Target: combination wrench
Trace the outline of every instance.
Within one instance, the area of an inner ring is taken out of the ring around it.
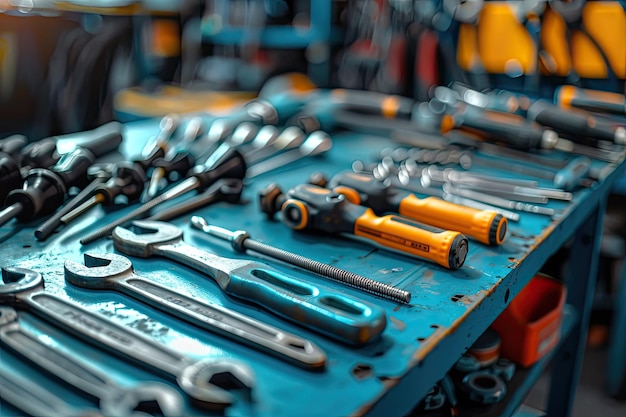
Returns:
[[[326,362],[326,355],[321,349],[310,341],[221,306],[206,303],[167,288],[135,274],[132,262],[126,257],[111,253],[102,254],[84,253],[84,265],[70,260],[65,261],[65,280],[80,287],[96,290],[111,290],[121,292],[149,305],[204,329],[260,349],[282,359],[311,370],[322,370]]]
[[[183,401],[179,393],[165,384],[154,382],[143,382],[131,387],[122,387],[92,366],[77,359],[50,344],[46,344],[34,333],[20,325],[17,312],[11,307],[0,307],[0,342],[10,348],[28,361],[36,365],[45,372],[62,381],[76,390],[98,400],[100,411],[104,417],[140,416],[155,415],[151,412],[156,406],[163,417],[174,417],[183,415]]]
[[[0,356],[0,400],[5,403],[10,405],[27,415],[37,417],[54,416],[77,417],[103,417],[101,413],[96,409],[91,408],[85,409],[78,409],[70,405],[62,398],[45,389],[41,386],[26,378],[10,371],[2,362]],[[0,403],[0,411],[2,407]]]
[[[223,409],[233,404],[236,400],[234,394],[219,385],[223,383],[229,386],[238,385],[251,390],[254,385],[254,376],[252,371],[245,363],[229,358],[208,358],[197,361],[152,340],[135,331],[124,327],[79,306],[75,303],[50,294],[44,291],[44,281],[40,274],[29,269],[14,267],[2,268],[2,280],[0,284],[0,305],[24,309],[99,348],[104,349],[126,360],[132,360],[137,364],[175,380],[194,405],[211,410]]]
[[[386,327],[386,315],[382,308],[353,299],[336,292],[291,278],[265,264],[248,260],[221,257],[199,249],[184,242],[182,230],[171,223],[152,221],[133,221],[134,230],[118,226],[113,230],[114,247],[127,255],[146,258],[156,255],[168,258],[198,270],[212,278],[225,293],[258,305],[281,317],[349,344],[364,344],[378,336]]]

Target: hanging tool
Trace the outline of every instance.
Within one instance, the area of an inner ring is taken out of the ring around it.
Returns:
[[[41,340],[40,335],[19,324],[17,313],[12,307],[0,307],[0,342],[53,377],[62,381],[74,389],[98,400],[98,406],[103,417],[136,416],[149,416],[177,417],[182,415],[184,410],[183,400],[178,392],[166,384],[154,382],[142,382],[132,386],[126,386],[118,385],[103,372],[84,361],[58,348],[56,344],[47,343]]]
[[[370,208],[351,203],[343,194],[313,185],[303,184],[296,187],[284,194],[276,184],[271,184],[259,193],[262,211],[271,217],[280,210],[283,223],[295,230],[303,230],[316,231],[334,234],[345,233],[371,240],[384,247],[429,260],[450,269],[459,269],[464,263],[468,249],[468,239],[457,231],[445,231],[421,224],[407,218],[390,215],[380,217]]]
[[[252,239],[247,231],[243,230],[231,231],[218,226],[210,225],[203,217],[193,216],[189,222],[193,227],[208,234],[230,242],[233,249],[238,252],[254,251],[304,269],[364,291],[395,301],[406,303],[410,303],[411,296],[410,292],[346,271],[328,264],[322,263],[314,260]]]
[[[345,195],[351,203],[370,207],[378,216],[392,212],[439,228],[457,231],[488,245],[500,245],[506,237],[507,229],[507,220],[501,215],[493,211],[482,211],[447,202],[435,197],[419,198],[412,194],[404,192],[387,183],[373,177],[348,171],[344,171],[337,174],[330,179],[327,188]]]
[[[68,224],[92,208],[100,204],[107,206],[112,205],[119,196],[124,196],[128,204],[132,204],[138,200],[144,190],[144,186],[147,180],[142,169],[137,164],[125,161],[121,161],[116,164],[111,177],[104,183],[97,186],[93,191],[92,195],[79,206],[66,214],[60,219],[61,223]]]
[[[84,245],[109,235],[115,227],[122,225],[147,213],[158,205],[194,190],[198,192],[202,192],[218,180],[224,178],[229,178],[242,179],[246,174],[246,164],[244,158],[238,151],[231,149],[220,158],[220,160],[213,161],[211,166],[202,165],[198,165],[192,169],[190,177],[164,192],[159,196],[109,224],[82,238],[79,242]]]
[[[23,188],[14,190],[9,193],[6,200],[6,207],[0,214],[0,225],[4,224],[15,217],[21,222],[30,221],[40,216],[52,213],[61,206],[67,196],[68,190],[72,187],[82,188],[88,184],[87,170],[94,162],[96,158],[117,149],[122,140],[120,123],[109,123],[84,134],[90,138],[71,152],[65,155],[50,169],[35,168],[30,170],[25,179]]]
[[[65,280],[80,287],[89,289],[121,292],[177,318],[201,328],[263,351],[280,359],[310,370],[322,370],[326,363],[326,355],[318,346],[306,339],[269,325],[216,304],[211,304],[169,289],[136,274],[130,260],[123,256],[110,253],[106,254],[84,253],[84,265],[70,260],[65,261]]]
[[[246,364],[231,358],[214,358],[197,361],[152,340],[140,333],[129,329],[84,308],[73,302],[52,295],[44,290],[44,282],[41,274],[28,269],[16,267],[4,267],[2,271],[2,281],[0,281],[0,304],[28,310],[42,319],[69,332],[87,342],[116,355],[127,361],[129,360],[173,379],[187,396],[191,398],[196,405],[211,410],[227,408],[235,401],[235,396],[219,385],[237,380],[241,386],[252,388],[254,384],[254,374]],[[211,379],[217,375],[223,377],[219,381]]]
[[[184,242],[181,229],[169,223],[150,221],[134,221],[133,224],[140,234],[119,226],[113,231],[114,247],[125,254],[146,258],[153,256],[162,256],[198,270],[212,278],[225,293],[258,305],[278,316],[315,331],[319,332],[348,344],[359,345],[367,343],[380,335],[386,326],[386,319],[384,310],[373,305],[353,299],[334,291],[303,282],[287,276],[264,264],[247,260],[224,258],[199,249]]]
[[[576,108],[592,112],[607,113],[617,115],[626,115],[626,97],[622,94],[611,92],[587,89],[580,88],[572,85],[564,85],[556,88],[554,96],[554,102],[559,106],[565,109]]]

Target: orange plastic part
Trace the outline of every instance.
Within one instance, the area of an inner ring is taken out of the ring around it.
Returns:
[[[535,72],[536,56],[536,49],[531,37],[524,26],[517,18],[513,6],[505,2],[485,2],[478,20],[478,34],[475,26],[464,24],[460,26],[459,33],[457,55],[457,61],[462,68],[468,71],[479,68],[480,64],[489,73],[509,73],[513,67],[519,69],[525,74],[531,74]],[[478,38],[478,44],[474,41]]]
[[[501,314],[492,325],[493,329],[498,332],[502,340],[501,349],[502,356],[512,360],[525,367],[532,365],[543,357],[556,346],[560,339],[560,335],[563,307],[565,303],[566,293],[565,286],[559,281],[539,273],[525,286],[519,294]]]

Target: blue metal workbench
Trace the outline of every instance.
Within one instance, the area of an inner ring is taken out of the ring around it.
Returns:
[[[388,324],[381,338],[365,346],[353,348],[282,320],[253,306],[223,295],[216,284],[193,270],[163,259],[132,259],[137,274],[205,300],[231,308],[314,341],[328,356],[327,370],[317,373],[306,371],[249,348],[195,328],[118,293],[81,290],[63,281],[63,264],[66,259],[82,261],[82,253],[93,250],[114,252],[112,240],[102,240],[84,247],[79,244],[80,237],[129,210],[106,214],[102,209],[41,243],[32,236],[37,223],[23,225],[11,223],[0,229],[1,265],[31,268],[43,273],[48,292],[76,301],[88,309],[141,332],[194,358],[234,357],[250,364],[257,381],[250,402],[240,401],[226,410],[226,415],[285,416],[405,416],[484,331],[556,251],[567,243],[571,259],[565,280],[568,286],[565,332],[566,336],[551,357],[553,374],[547,414],[562,417],[570,413],[579,375],[594,287],[601,225],[607,196],[615,180],[626,166],[619,162],[605,179],[592,188],[576,191],[572,203],[549,203],[564,212],[558,219],[523,212],[519,223],[509,222],[510,235],[502,246],[493,248],[471,241],[468,256],[461,270],[449,271],[432,263],[373,248],[366,243],[342,237],[319,236],[292,232],[278,220],[270,221],[258,210],[257,192],[273,180],[284,189],[305,182],[313,171],[322,171],[329,175],[349,168],[353,159],[371,160],[383,148],[393,144],[384,138],[341,134],[334,136],[334,148],[322,157],[302,161],[291,168],[257,177],[244,188],[245,205],[219,204],[197,211],[215,225],[248,230],[253,238],[408,290],[412,295],[411,305],[402,305],[350,288],[268,259],[261,260],[292,276],[326,286],[385,308]],[[142,380],[168,381],[111,356],[25,312],[20,314],[21,323],[38,331],[47,342],[89,360],[123,385]],[[1,350],[1,365],[27,376],[62,395],[78,406],[94,405],[19,360],[6,349]],[[173,222],[183,228],[186,241],[222,256],[249,258],[256,255],[233,254],[228,244],[189,228],[187,215]],[[154,120],[127,124],[123,153],[134,155],[157,128]],[[512,414],[547,363],[543,361],[524,372],[525,376],[502,409],[503,414]],[[188,406],[188,415],[207,415],[202,411]],[[15,410],[0,407],[0,415],[9,415]]]

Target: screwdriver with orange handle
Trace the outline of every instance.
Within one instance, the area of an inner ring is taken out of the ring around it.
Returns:
[[[570,85],[566,85],[556,88],[554,96],[554,102],[561,107],[567,109],[576,108],[599,113],[606,113],[618,115],[626,115],[626,98],[624,94],[580,88]]]
[[[413,194],[402,191],[391,185],[377,179],[370,175],[357,173],[349,171],[339,173],[332,177],[327,187],[345,195],[347,199],[353,203],[369,207],[378,215],[393,212],[420,222],[440,228],[458,231],[483,243],[494,246],[501,244],[506,237],[508,222],[506,218],[497,212],[488,210],[480,210],[456,204],[434,197],[418,198]]]
[[[280,207],[283,223],[295,230],[305,230],[335,234],[340,233],[352,234],[373,241],[386,248],[394,249],[403,253],[429,260],[449,269],[456,270],[463,266],[468,250],[468,240],[464,235],[456,231],[442,230],[420,224],[410,219],[394,215],[377,216],[371,208],[351,203],[343,194],[311,184],[301,184],[291,189],[285,196],[277,185],[273,184],[261,192],[261,208]],[[262,199],[274,195],[274,204],[270,204]]]

